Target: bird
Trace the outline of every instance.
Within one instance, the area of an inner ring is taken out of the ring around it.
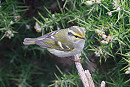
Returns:
[[[81,52],[84,47],[86,38],[85,37],[85,32],[86,32],[85,28],[77,26],[71,26],[71,27],[64,29],[57,30],[46,34],[42,36],[35,38],[25,38],[23,44],[26,45],[31,45],[35,44],[38,45],[43,48],[46,48],[48,51],[56,56],[63,58],[64,57],[68,57],[73,56],[77,54],[81,53]]]

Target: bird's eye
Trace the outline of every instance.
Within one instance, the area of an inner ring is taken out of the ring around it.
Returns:
[[[73,36],[76,38],[80,38],[81,37],[77,36],[70,32],[68,32],[68,35]]]
[[[74,36],[73,35],[71,32],[68,32],[68,35]]]
[[[75,35],[76,38],[80,38],[79,37]]]
[[[74,35],[70,32],[68,32],[68,35]]]

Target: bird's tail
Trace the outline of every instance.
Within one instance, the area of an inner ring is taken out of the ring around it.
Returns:
[[[28,45],[35,44],[36,39],[34,38],[25,38],[23,43],[24,45]]]

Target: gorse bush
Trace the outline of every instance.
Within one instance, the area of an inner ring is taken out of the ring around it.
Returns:
[[[1,27],[0,31],[2,32],[1,35],[1,39],[0,37],[1,41],[4,37],[8,37],[10,40],[13,36],[14,38],[14,33],[18,33],[14,26],[17,26],[15,25],[22,23],[18,21],[20,20],[22,15],[21,14],[21,13],[26,11],[27,9],[27,7],[25,6],[20,6],[21,3],[16,1],[10,0],[12,1],[0,1],[0,12],[1,10],[0,15],[0,20],[1,24],[0,27]]]
[[[41,48],[37,46],[24,46],[22,42],[24,38],[30,37],[31,38],[35,38],[43,35],[47,33],[55,30],[64,29],[74,25],[84,27],[86,30],[86,41],[84,49],[82,52],[82,59],[86,62],[83,62],[84,67],[86,68],[85,64],[92,59],[97,60],[97,66],[92,74],[93,79],[96,85],[99,85],[102,80],[106,81],[106,85],[109,87],[116,87],[120,86],[122,87],[126,87],[130,86],[129,82],[130,75],[129,77],[130,71],[130,34],[129,36],[130,30],[130,5],[129,0],[89,0],[91,1],[83,0],[69,0],[55,1],[51,0],[47,1],[47,0],[32,1],[26,0],[28,1],[6,0],[4,1],[0,1],[0,42],[1,40],[0,47],[0,86],[3,87],[36,87],[50,86],[61,87],[81,86],[81,82],[79,77],[74,67],[70,71],[69,73],[64,72],[59,68],[55,66],[55,59],[50,58],[49,54],[46,50]],[[27,6],[27,2],[28,3],[32,4]],[[31,9],[32,6],[35,9]],[[34,14],[30,13],[34,11]],[[41,2],[43,3],[41,6]],[[102,69],[100,68],[105,67]]]

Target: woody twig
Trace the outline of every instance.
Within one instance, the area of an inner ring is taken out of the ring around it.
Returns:
[[[79,54],[75,54],[77,55],[74,55],[75,64],[79,74],[80,78],[81,79],[84,86],[85,87],[95,87],[95,86],[90,73],[89,70],[85,70],[85,72],[80,62],[80,59]],[[105,87],[105,81],[102,81],[101,83],[101,87]]]

